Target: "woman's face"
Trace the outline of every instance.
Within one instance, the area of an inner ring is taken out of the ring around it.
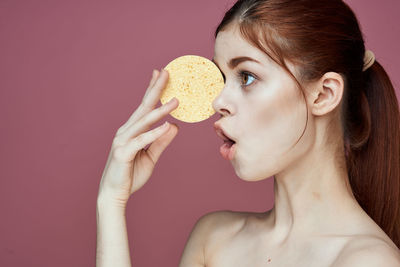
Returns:
[[[306,106],[300,90],[296,86],[295,81],[278,65],[261,51],[251,45],[241,37],[237,27],[230,27],[229,29],[219,32],[216,39],[213,61],[218,65],[225,78],[225,86],[220,94],[213,102],[213,108],[222,115],[218,123],[236,142],[236,151],[232,163],[238,176],[243,180],[255,181],[267,178],[280,172],[304,154],[311,143],[311,139],[308,128],[297,145],[291,148],[301,135],[306,123]],[[260,62],[244,61],[232,68],[228,65],[232,58],[249,57]],[[312,124],[309,115],[308,127]],[[287,63],[293,73],[293,66]]]

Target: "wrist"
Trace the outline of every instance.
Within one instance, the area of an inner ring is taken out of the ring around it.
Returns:
[[[97,209],[107,209],[118,210],[122,210],[124,211],[126,207],[126,202],[125,200],[121,200],[105,194],[99,194],[97,197]]]

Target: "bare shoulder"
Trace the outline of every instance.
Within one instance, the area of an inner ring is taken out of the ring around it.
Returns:
[[[205,246],[209,246],[213,245],[216,241],[220,241],[225,238],[229,238],[229,236],[240,230],[243,226],[246,220],[248,212],[242,212],[227,210],[220,210],[216,211],[210,212],[200,217],[195,224],[194,229],[199,228],[197,229],[207,236],[204,240]]]
[[[208,228],[208,237],[205,243],[205,249],[206,257],[211,256],[211,253],[217,250],[221,246],[229,239],[243,228],[247,219],[249,212],[243,212],[227,210],[221,210],[208,213],[204,215],[199,219],[199,223],[207,224]]]
[[[400,252],[398,248],[394,245],[381,237],[369,235],[365,235],[354,238],[345,245],[339,254],[332,267],[356,267],[360,266],[365,267],[377,267],[381,266],[392,267],[400,267]]]
[[[209,254],[217,248],[227,238],[236,231],[240,230],[244,223],[246,212],[237,212],[228,210],[212,211],[204,215],[199,218],[192,229],[192,230],[184,248],[180,262],[179,267],[184,267],[188,266],[195,267],[202,267],[206,265],[206,260]]]

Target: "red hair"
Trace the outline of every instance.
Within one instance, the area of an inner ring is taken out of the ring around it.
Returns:
[[[227,12],[215,32],[215,39],[218,33],[233,23],[237,24],[244,39],[265,53],[285,70],[296,82],[304,95],[304,90],[301,84],[318,80],[327,72],[334,71],[341,74],[345,82],[345,88],[342,100],[341,119],[343,128],[344,146],[347,170],[352,191],[360,205],[375,222],[379,225],[398,247],[400,247],[400,166],[400,144],[399,140],[400,118],[398,102],[392,82],[383,67],[376,61],[370,68],[363,72],[365,47],[362,33],[356,16],[347,4],[340,0],[238,0]],[[295,63],[297,74],[292,74],[283,59]]]

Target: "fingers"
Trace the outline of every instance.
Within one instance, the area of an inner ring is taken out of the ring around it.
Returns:
[[[114,152],[115,157],[123,160],[126,162],[132,161],[139,150],[143,149],[146,145],[153,142],[164,134],[170,128],[170,124],[166,122],[162,125],[153,129],[142,134],[137,136],[129,141],[126,145],[117,147]]]
[[[167,115],[179,105],[179,102],[175,97],[168,102],[158,108],[153,110],[149,113],[145,115],[139,120],[133,123],[126,128],[124,132],[120,133],[116,138],[118,138],[118,142],[123,143],[127,142],[134,137],[146,131],[155,123],[160,120]]]
[[[152,159],[154,163],[156,163],[164,150],[171,142],[174,138],[178,132],[178,126],[176,125],[170,125],[169,129],[160,137],[153,142],[151,144],[147,150],[147,151],[149,155]]]
[[[156,70],[154,70],[153,73],[154,74],[151,80],[143,98],[142,102],[139,106],[131,116],[125,123],[125,124],[120,127],[117,132],[118,133],[124,132],[126,128],[137,121],[147,113],[151,111],[155,107],[159,100],[162,91],[166,85],[169,77],[168,71],[162,70],[159,72]]]
[[[169,77],[168,71],[164,69],[162,69],[158,76],[158,77],[153,86],[148,88],[142,100],[141,106],[142,105],[143,106],[145,111],[150,111],[148,110],[154,109],[159,100],[161,93],[165,86],[167,81],[168,81]]]
[[[152,77],[152,78],[149,84],[148,88],[149,88],[153,87],[155,82],[159,76],[160,72],[158,70],[153,70]]]

